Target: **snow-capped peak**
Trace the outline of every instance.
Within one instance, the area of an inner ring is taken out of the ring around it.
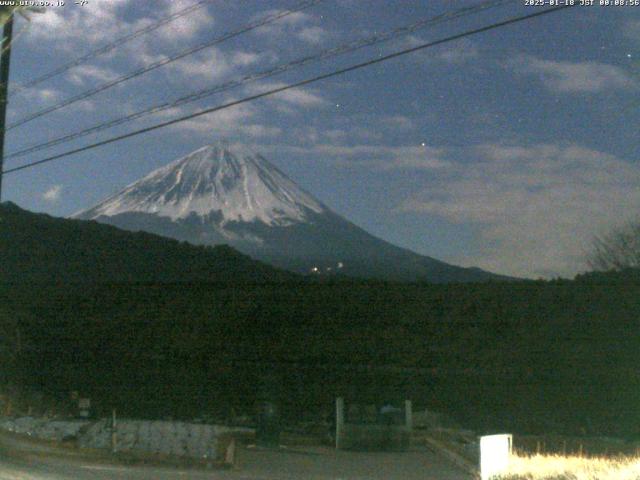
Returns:
[[[250,222],[259,221],[269,225],[283,226],[305,221],[309,212],[321,213],[327,208],[302,189],[262,156],[240,146],[231,146],[226,142],[222,141],[201,148],[156,170],[94,207],[75,216],[83,218],[95,218],[133,212],[154,214],[176,220],[194,215],[205,216],[214,212],[221,212],[223,224],[232,221]]]

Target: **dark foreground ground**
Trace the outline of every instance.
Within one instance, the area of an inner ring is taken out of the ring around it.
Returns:
[[[443,457],[422,447],[417,447],[408,452],[392,453],[347,452],[321,447],[308,447],[275,449],[238,448],[236,468],[225,470],[217,470],[120,465],[101,458],[69,453],[61,454],[56,449],[26,442],[16,443],[15,438],[0,434],[0,480],[82,480],[123,479],[140,480],[185,479],[254,480],[299,479],[310,480],[375,480],[379,479],[392,480],[466,480],[471,478]]]

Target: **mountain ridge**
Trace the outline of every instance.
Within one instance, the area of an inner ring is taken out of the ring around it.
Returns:
[[[125,283],[259,283],[301,281],[302,277],[286,272],[252,259],[227,245],[213,246],[197,246],[145,232],[123,231],[113,226],[94,222],[52,217],[46,214],[29,212],[10,202],[2,202],[0,206],[0,256],[2,263],[0,270],[0,283],[43,283],[66,284]]]
[[[73,218],[90,219],[133,231],[142,230],[196,244],[213,245],[225,243],[254,258],[297,273],[317,273],[332,274],[338,271],[348,276],[396,281],[467,282],[513,279],[476,268],[459,267],[398,247],[370,234],[333,211],[300,187],[264,157],[245,148],[218,142],[201,148],[154,171],[89,209],[78,213]]]

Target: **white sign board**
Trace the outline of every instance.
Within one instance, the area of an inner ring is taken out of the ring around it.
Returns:
[[[489,480],[493,477],[506,473],[509,463],[509,459],[512,449],[512,434],[500,434],[498,435],[484,436],[480,438],[480,468],[482,480]]]

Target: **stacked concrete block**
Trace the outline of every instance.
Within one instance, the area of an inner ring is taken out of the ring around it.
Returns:
[[[189,430],[185,445],[186,455],[190,457],[201,457],[205,454],[202,450],[202,442],[206,441],[205,436],[206,425],[193,424]]]
[[[167,433],[163,428],[163,423],[159,421],[152,421],[149,426],[149,438],[147,442],[144,443],[148,445],[148,451],[155,454],[162,453],[163,444],[166,440]]]
[[[118,425],[116,430],[117,434],[117,449],[126,451],[129,450],[133,450],[138,441],[138,436],[140,427],[139,422],[130,421]]]
[[[91,424],[78,435],[78,446],[82,448],[91,448],[106,449],[111,447],[111,433],[108,422],[104,420],[91,423]]]
[[[218,450],[219,438],[231,435],[235,432],[247,433],[252,431],[246,428],[233,429],[221,426],[180,422],[160,421],[118,420],[116,430],[116,447],[118,451],[134,451],[155,454],[200,458],[217,459],[220,454]],[[0,420],[0,428],[18,433],[28,434],[38,438],[61,440],[76,436],[78,447],[85,448],[112,449],[112,426],[110,418],[92,422],[83,420],[61,421],[23,417],[25,418]]]
[[[0,423],[0,428],[4,430],[27,435],[46,440],[61,441],[77,437],[81,429],[89,424],[89,421],[77,420],[71,420],[67,421],[59,420],[37,419],[33,417],[23,417],[15,419],[3,419]]]
[[[42,424],[38,433],[37,434],[38,438],[41,438],[49,440],[60,441],[76,438],[82,428],[89,424],[87,421],[79,420],[75,420],[71,421],[50,421]]]
[[[119,420],[116,431],[117,447],[120,451],[131,450],[159,454],[178,456],[186,456],[196,458],[215,458],[217,445],[216,437],[229,429],[208,425],[161,421],[141,421]],[[93,432],[91,441],[103,440]]]

